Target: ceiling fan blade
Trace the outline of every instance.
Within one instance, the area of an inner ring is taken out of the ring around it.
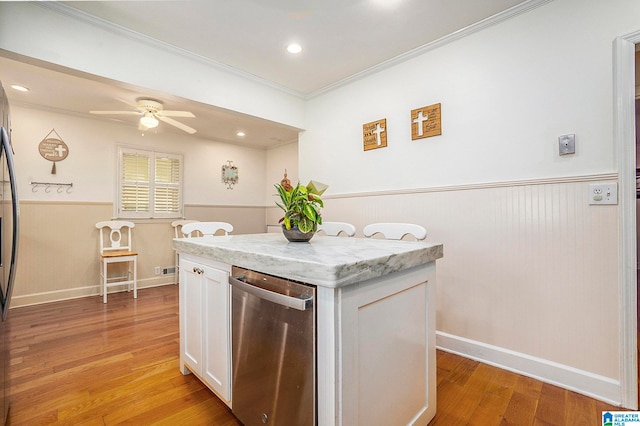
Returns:
[[[88,111],[92,114],[101,115],[142,115],[142,112],[136,111]]]
[[[134,102],[131,102],[121,98],[115,98],[119,101],[135,109],[140,109],[138,104]]]
[[[162,110],[157,112],[157,115],[161,116],[160,115],[168,117],[178,117],[195,118],[194,114],[188,111],[166,110]]]
[[[192,134],[196,133],[196,130],[184,124],[170,118],[160,115],[156,115],[159,120],[164,122],[170,125],[172,125],[190,134]]]

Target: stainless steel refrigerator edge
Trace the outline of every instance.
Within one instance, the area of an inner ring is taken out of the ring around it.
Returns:
[[[3,87],[0,81],[0,116],[1,120],[0,135],[0,153],[2,180],[0,188],[0,304],[1,311],[0,332],[0,424],[4,425],[7,419],[9,404],[7,396],[7,370],[9,363],[9,353],[6,338],[7,319],[15,278],[18,248],[19,222],[19,210],[16,179],[13,158],[13,151],[10,138],[11,134],[9,103]]]

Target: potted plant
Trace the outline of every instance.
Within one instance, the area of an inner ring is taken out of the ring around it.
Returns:
[[[304,186],[299,183],[294,187],[289,184],[285,173],[285,179],[279,184],[274,185],[280,198],[280,202],[276,201],[276,205],[282,209],[285,213],[283,217],[279,221],[282,225],[284,235],[290,241],[309,241],[317,229],[317,225],[322,223],[321,209],[324,205],[321,195],[327,186],[311,181],[308,185]]]

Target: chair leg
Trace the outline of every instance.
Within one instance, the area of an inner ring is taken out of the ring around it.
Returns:
[[[177,252],[176,251],[175,258],[175,273],[174,277],[175,281],[175,285],[179,283],[179,256]]]
[[[103,262],[103,281],[102,285],[103,295],[103,303],[106,304],[107,302],[107,262]]]
[[[133,281],[134,295],[134,299],[137,299],[137,259],[133,261]]]

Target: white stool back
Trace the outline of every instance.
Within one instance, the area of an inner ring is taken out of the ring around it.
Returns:
[[[417,240],[424,240],[427,235],[426,229],[420,225],[407,223],[375,223],[367,225],[363,230],[364,237],[371,237],[378,233],[382,234],[387,239],[400,240],[407,235],[412,235]]]
[[[353,237],[355,235],[356,229],[352,224],[344,222],[324,222],[318,226],[317,231],[320,232],[320,231],[324,232],[327,236],[337,236],[342,233],[349,237]]]
[[[203,236],[213,236],[218,230],[223,230],[225,235],[233,231],[233,226],[226,222],[195,222],[187,224],[182,227],[182,233],[186,236],[191,237],[195,231],[199,232]]]

